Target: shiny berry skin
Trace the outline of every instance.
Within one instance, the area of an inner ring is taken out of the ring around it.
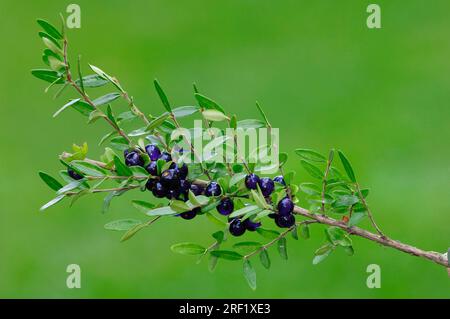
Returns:
[[[286,186],[286,184],[284,180],[283,176],[279,175],[278,177],[277,175],[274,179],[274,182],[280,183],[281,184],[285,186]]]
[[[67,170],[68,175],[73,179],[78,180],[79,180],[83,178],[84,177],[73,170],[69,168]]]
[[[244,224],[247,230],[252,231],[257,231],[255,230],[261,226],[261,223],[259,222],[253,222],[248,217],[245,221],[244,219]]]
[[[187,180],[180,180],[180,193],[185,194],[187,194],[191,186],[191,183]]]
[[[163,152],[160,157],[160,159],[162,159],[167,162],[172,161],[172,158],[170,154],[166,152]]]
[[[180,184],[180,180],[177,173],[176,173],[175,169],[167,169],[169,170],[165,170],[161,175],[160,181],[165,187],[170,188],[179,188]]]
[[[197,196],[202,194],[204,190],[205,189],[201,186],[194,184],[193,183],[190,187],[190,189],[193,193],[193,194]]]
[[[221,195],[221,189],[219,184],[215,182],[210,182],[207,186],[205,190],[205,195],[209,197],[213,196],[217,196]]]
[[[220,202],[216,208],[219,213],[223,215],[229,215],[233,212],[234,208],[234,204],[232,200],[229,198],[223,198]]]
[[[171,199],[178,199],[180,195],[180,193],[179,189],[171,189],[167,191],[167,193],[166,198]]]
[[[293,214],[283,215],[281,215],[277,214],[277,215],[275,218],[275,222],[278,227],[283,228],[287,228],[292,227],[295,223],[295,218]]]
[[[149,174],[151,174],[153,176],[157,176],[157,162],[155,161],[151,161],[145,168]]]
[[[156,182],[152,190],[153,195],[158,198],[162,198],[166,196],[167,192],[166,188],[160,182]]]
[[[292,201],[289,197],[284,197],[284,198],[280,200],[277,206],[279,214],[282,215],[288,215],[292,213],[294,207],[294,203]]]
[[[147,179],[146,186],[147,190],[152,191],[156,183],[156,180],[154,179],[149,179],[148,181]]]
[[[130,151],[131,150],[127,149],[123,151],[124,157],[126,157],[129,153]]]
[[[142,166],[144,165],[144,161],[141,157],[138,152],[134,151],[132,151],[128,153],[125,158],[125,164],[128,166]]]
[[[151,161],[155,161],[159,159],[161,155],[161,151],[160,150],[156,145],[150,144],[146,146],[145,149]]]
[[[240,236],[244,234],[246,230],[245,224],[239,219],[238,220],[237,218],[232,220],[229,226],[229,230],[232,235],[235,236]]]
[[[186,164],[184,162],[181,166],[177,164],[174,165],[174,169],[176,170],[180,179],[186,179],[186,178],[188,174],[188,168]]]
[[[274,184],[273,180],[267,177],[264,177],[260,179],[259,184],[263,196],[268,196],[273,192],[274,188]]]
[[[198,207],[190,211],[179,214],[179,216],[183,218],[184,219],[188,220],[192,219],[196,216],[199,211],[200,213],[200,208]]]
[[[257,189],[257,184],[259,183],[260,179],[256,174],[250,174],[246,176],[245,180],[245,184],[248,189]]]

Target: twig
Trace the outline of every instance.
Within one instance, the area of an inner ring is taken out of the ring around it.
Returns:
[[[385,236],[380,229],[376,223],[373,217],[373,215],[364,197],[361,192],[361,190],[358,183],[355,183],[356,190],[358,193],[362,203],[366,210],[368,214],[368,216],[372,224],[375,228],[378,233],[381,237],[385,237]]]

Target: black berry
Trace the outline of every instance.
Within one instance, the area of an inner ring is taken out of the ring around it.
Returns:
[[[161,174],[160,182],[166,187],[171,189],[174,188],[179,188],[180,184],[180,180],[177,173],[176,173],[175,169],[168,169]]]
[[[287,228],[292,227],[295,223],[295,218],[293,214],[283,215],[277,214],[275,218],[275,222],[277,226],[283,228]]]
[[[240,236],[244,234],[246,229],[245,225],[244,224],[240,219],[237,218],[232,220],[229,226],[229,230],[232,235],[235,236]]]
[[[261,223],[259,222],[254,222],[247,218],[244,222],[245,228],[250,231],[254,231],[261,226]]]
[[[205,189],[201,186],[194,184],[193,183],[190,187],[190,189],[193,193],[193,194],[197,196],[202,194],[204,190]]]
[[[70,168],[68,168],[67,171],[68,174],[72,179],[79,180],[83,178],[83,176],[79,174]]]
[[[170,154],[166,152],[163,152],[160,157],[160,159],[162,159],[167,162],[172,161],[172,158]]]
[[[161,151],[160,150],[156,145],[150,144],[146,146],[145,149],[148,155],[149,156],[151,161],[155,161],[159,159],[161,155]]]
[[[278,177],[277,175],[274,179],[274,182],[280,183],[281,184],[285,186],[286,186],[286,184],[284,180],[283,176],[279,175]]]
[[[280,215],[287,215],[292,213],[294,207],[294,203],[292,201],[289,197],[284,197],[283,199],[279,201],[277,208]]]
[[[190,211],[179,214],[179,216],[183,218],[184,219],[189,220],[194,218],[200,210],[201,209],[197,207]]]
[[[229,198],[223,198],[220,202],[216,208],[219,213],[223,215],[228,215],[232,213],[234,209],[234,205],[233,201]]]
[[[152,190],[153,195],[158,198],[162,198],[166,196],[167,192],[166,188],[160,182],[156,182]]]
[[[141,157],[138,152],[134,151],[132,151],[128,153],[125,158],[125,164],[128,166],[142,166],[144,165],[144,161]]]
[[[246,176],[245,180],[245,184],[248,189],[257,189],[257,185],[260,179],[259,178],[256,174],[250,174]]]
[[[259,184],[263,196],[268,196],[273,192],[274,188],[274,184],[273,180],[267,177],[264,177],[260,179]]]
[[[146,184],[146,188],[151,191],[152,191],[156,183],[156,180],[154,179],[150,179],[148,180],[147,180]]]
[[[181,166],[177,164],[176,163],[174,167],[180,179],[186,179],[186,178],[188,174],[188,168],[186,164],[184,162]]]
[[[205,190],[205,195],[209,197],[213,196],[217,196],[221,195],[221,189],[219,184],[215,182],[210,182],[207,186]]]
[[[180,193],[179,189],[171,189],[167,191],[166,198],[171,199],[178,199],[180,195]]]
[[[191,186],[191,183],[187,180],[180,180],[180,193],[185,194],[187,194]]]
[[[153,176],[157,176],[157,162],[155,161],[151,161],[146,167],[147,172]]]

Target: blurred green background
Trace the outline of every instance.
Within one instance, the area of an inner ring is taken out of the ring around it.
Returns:
[[[191,84],[195,81],[202,91],[242,118],[259,116],[253,104],[256,99],[263,105],[273,124],[281,129],[281,148],[292,153],[289,169],[299,169],[298,183],[309,180],[292,151],[297,147],[313,148],[325,152],[331,147],[342,148],[351,160],[361,183],[371,189],[370,203],[380,226],[392,237],[423,248],[443,252],[449,247],[450,131],[450,40],[450,4],[447,0],[421,1],[375,1],[382,7],[382,30],[370,30],[365,26],[369,1],[230,0],[210,1],[76,1],[81,7],[81,28],[69,31],[72,58],[82,53],[84,63],[91,63],[118,77],[143,110],[156,114],[163,110],[150,81],[157,76],[175,106],[194,103]],[[87,126],[77,112],[67,111],[55,120],[50,117],[73,93],[54,101],[43,90],[46,84],[30,76],[30,69],[43,67],[41,60],[42,43],[37,35],[36,17],[59,23],[58,16],[72,2],[58,1],[23,2],[2,0],[0,4],[1,43],[0,110],[1,119],[0,212],[0,297],[66,298],[117,297],[152,298],[238,297],[293,298],[389,298],[402,297],[450,298],[450,281],[444,267],[356,238],[354,242],[356,253],[352,258],[339,251],[317,267],[312,265],[313,252],[323,241],[323,228],[314,227],[311,240],[289,241],[289,261],[285,262],[272,250],[272,268],[269,272],[255,262],[259,288],[253,293],[244,282],[241,263],[221,262],[214,273],[208,272],[206,263],[196,264],[195,259],[173,254],[168,248],[175,242],[192,241],[206,245],[211,242],[209,234],[217,228],[202,217],[189,222],[167,218],[124,243],[119,242],[120,234],[102,229],[106,222],[124,217],[142,217],[130,204],[134,194],[128,194],[114,201],[107,215],[101,215],[102,196],[85,197],[69,210],[67,201],[40,214],[38,208],[54,195],[37,176],[39,169],[55,175],[60,168],[57,155],[74,143],[89,142],[92,158],[103,151],[95,145],[108,128],[105,123]],[[66,288],[66,266],[72,263],[80,264],[82,272],[82,289]],[[366,267],[372,263],[381,265],[382,285],[380,289],[368,289]],[[123,102],[114,106],[125,111]]]

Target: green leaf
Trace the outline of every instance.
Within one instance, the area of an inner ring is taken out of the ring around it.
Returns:
[[[315,265],[321,262],[330,255],[333,250],[334,250],[334,246],[330,245],[331,244],[326,244],[318,249],[315,253],[315,256],[312,263]]]
[[[152,120],[149,124],[146,129],[147,131],[151,131],[161,126],[164,122],[169,116],[169,114],[165,113],[160,116]]]
[[[123,163],[118,156],[115,155],[114,157],[114,161],[115,169],[117,173],[118,176],[132,176],[133,174],[130,168]]]
[[[247,119],[245,120],[237,121],[237,126],[238,128],[247,129],[251,128],[254,129],[258,128],[265,127],[265,123],[263,121],[255,119]]]
[[[256,222],[267,216],[272,213],[274,213],[270,210],[266,209],[267,210],[264,210],[260,212],[255,216],[254,221]]]
[[[293,239],[297,240],[299,239],[298,234],[298,227],[296,226],[294,226],[291,231],[291,236],[292,234]]]
[[[166,95],[160,85],[157,79],[154,80],[154,85],[157,92],[165,108],[169,113],[173,111],[172,110],[170,104]]]
[[[200,106],[201,107],[208,110],[217,110],[221,112],[221,113],[225,113],[224,109],[217,103],[216,102],[201,94],[197,93],[194,94],[194,95],[198,102]]]
[[[152,204],[151,203],[139,200],[133,200],[132,202],[133,206],[143,213],[146,214],[150,211],[156,206]]]
[[[285,237],[283,237],[278,240],[278,251],[281,257],[286,260],[288,259],[287,250],[287,242]]]
[[[42,206],[40,209],[40,211],[43,211],[59,202],[60,201],[66,196],[64,195],[60,195],[58,196]]]
[[[288,157],[287,153],[279,153],[279,167],[281,167],[287,162],[288,158]]]
[[[146,214],[150,216],[159,216],[170,215],[174,215],[178,213],[171,208],[172,207],[166,206],[165,207],[161,207],[153,209],[147,212]]]
[[[243,265],[244,276],[248,284],[252,290],[255,290],[256,288],[256,273],[248,259],[245,259]]]
[[[366,211],[363,211],[359,212],[353,212],[348,223],[349,226],[354,226],[358,224],[360,222],[367,216],[367,212]]]
[[[187,204],[184,202],[180,200],[172,200],[170,207],[171,209],[178,213],[181,213],[189,211],[193,209],[193,207],[191,207]]]
[[[180,106],[182,107],[178,107],[172,110],[173,113],[176,118],[182,118],[196,113],[199,111],[199,107],[197,106]]]
[[[77,170],[83,174],[88,175],[86,176],[102,177],[106,175],[106,171],[103,169],[93,164],[87,162],[81,161],[72,161],[71,164]]]
[[[295,153],[301,157],[306,160],[317,162],[327,162],[326,157],[317,152],[313,150],[307,149],[300,149],[300,148],[295,150]]]
[[[85,182],[85,180],[84,178],[79,180],[74,180],[68,184],[58,190],[57,193],[59,195],[75,189],[79,187],[81,184]]]
[[[218,231],[214,233],[213,232],[212,237],[216,240],[218,244],[222,243],[224,241],[225,235],[223,231]]]
[[[311,176],[316,178],[319,179],[323,179],[323,174],[321,170],[317,167],[304,160],[301,160],[300,162],[305,169]]]
[[[98,98],[93,101],[93,104],[96,106],[101,106],[109,103],[115,100],[121,96],[121,94],[116,92],[112,93],[109,93]]]
[[[209,257],[208,268],[210,272],[213,272],[216,266],[218,261],[218,257],[211,255],[209,255]]]
[[[181,243],[175,244],[171,246],[171,250],[176,253],[184,255],[201,255],[205,253],[206,252],[206,248],[200,245],[188,242],[183,242],[185,243]]]
[[[306,239],[310,238],[310,234],[309,225],[307,224],[302,224],[300,227],[300,232],[301,238],[302,236],[305,240]]]
[[[299,185],[300,189],[305,193],[309,195],[321,195],[321,189],[316,185],[312,183],[303,183]]]
[[[333,202],[332,206],[337,208],[342,207],[348,207],[353,205],[359,202],[359,198],[357,196],[351,195],[341,195],[343,196],[338,196],[334,202]]]
[[[124,92],[123,88],[120,85],[116,80],[99,68],[93,65],[90,65],[89,63],[89,65],[92,70],[93,71],[102,78],[108,81],[114,85],[119,91]]]
[[[81,100],[78,101],[72,105],[72,109],[73,108],[83,115],[86,116],[90,116],[90,115],[95,109],[93,106],[86,102]]]
[[[325,231],[327,238],[330,242],[330,243],[334,245],[347,246],[351,246],[352,242],[350,238],[344,230],[338,227],[334,226],[330,227],[328,227]]]
[[[277,238],[280,234],[279,232],[272,230],[270,230],[259,227],[259,228],[256,229],[257,233],[264,237],[269,239],[273,239]]]
[[[210,212],[211,209],[208,208],[209,205],[208,205],[204,207],[204,209],[202,207],[202,212],[205,212],[206,216],[209,220],[220,227],[224,227],[228,224],[227,223],[223,221]],[[218,203],[220,202],[215,202]],[[205,211],[203,210],[205,209]],[[216,205],[217,207],[217,204]]]
[[[61,33],[52,25],[48,22],[44,20],[40,19],[38,19],[37,22],[44,30],[47,33],[52,37],[58,40],[64,39]]]
[[[343,166],[345,170],[347,175],[352,182],[356,183],[356,179],[354,173],[354,172],[350,163],[344,154],[339,150],[338,153]]]
[[[232,176],[229,183],[229,187],[230,187],[238,183],[244,179],[246,177],[247,173],[243,172],[244,173],[238,173]]]
[[[260,193],[254,190],[251,190],[252,197],[254,201],[259,208],[264,209],[268,208],[268,205],[265,199],[262,195],[258,194]]]
[[[354,255],[354,250],[352,246],[344,246],[343,248],[345,253],[350,256]]]
[[[141,222],[141,221],[134,219],[119,219],[121,220],[116,220],[108,223],[104,225],[104,228],[108,230],[121,231],[126,231],[142,223]]]
[[[58,72],[53,70],[39,69],[35,69],[31,71],[32,75],[39,79],[43,80],[50,83],[61,84],[65,82],[63,78],[62,79],[62,74]]]
[[[230,119],[223,113],[219,111],[215,110],[204,110],[202,113],[203,117],[208,120],[211,121],[222,121]]]
[[[242,255],[236,252],[227,250],[215,250],[210,252],[210,254],[219,258],[235,261],[236,260],[240,260],[244,257]]]
[[[263,249],[260,253],[259,255],[261,264],[267,269],[269,269],[271,265],[270,259],[268,253],[266,249]]]
[[[258,109],[265,122],[268,127],[270,127],[270,124],[265,113],[262,109],[258,102],[256,102],[257,109]]]
[[[55,191],[57,191],[63,187],[63,185],[54,178],[47,174],[41,171],[39,174],[40,178],[52,189]]]
[[[244,242],[239,242],[233,245],[233,248],[238,249],[240,248],[246,250],[254,250],[259,248],[262,246],[261,243],[257,242],[248,241]]]
[[[81,78],[82,80],[79,79],[75,80],[75,83],[79,86],[80,86],[82,82],[85,88],[94,88],[103,86],[109,82],[109,81],[96,74],[92,74],[92,75],[85,76]]]
[[[122,237],[120,240],[122,242],[123,242],[133,237],[137,232],[146,227],[147,227],[147,224],[143,223],[136,225],[128,230]]]
[[[258,206],[254,205],[249,205],[233,212],[233,213],[228,216],[231,218],[241,216],[249,213],[255,211],[260,210],[260,208]]]

